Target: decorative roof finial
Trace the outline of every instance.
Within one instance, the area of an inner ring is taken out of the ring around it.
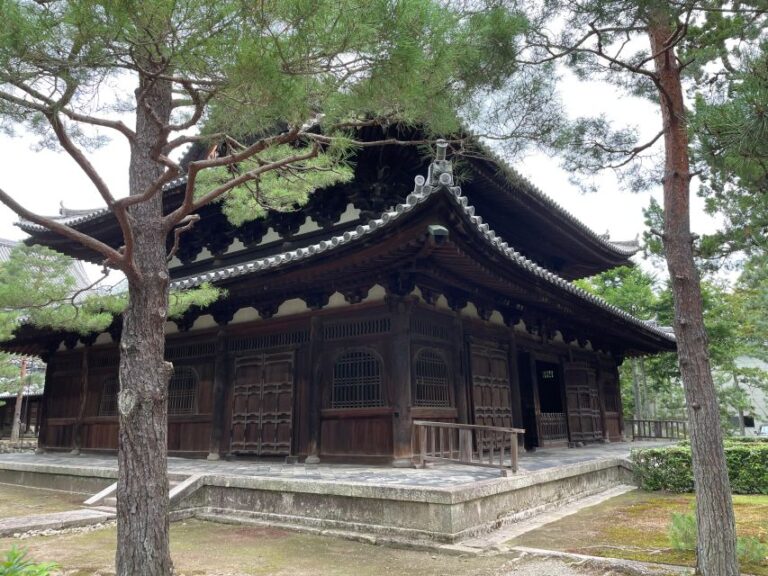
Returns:
[[[436,157],[436,161],[446,161],[446,153],[448,145],[444,139],[438,139],[436,143],[437,150]]]
[[[443,138],[436,141],[436,154],[435,159],[429,167],[427,181],[430,186],[450,186],[453,184],[452,163],[446,159],[448,144]]]

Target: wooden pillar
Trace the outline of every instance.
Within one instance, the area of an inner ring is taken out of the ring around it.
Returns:
[[[28,397],[26,404],[24,407],[24,414],[23,421],[24,425],[22,431],[23,434],[28,434],[30,427],[31,406],[32,402],[31,397]]]
[[[322,359],[323,345],[323,334],[321,318],[315,315],[310,321],[310,347],[308,364],[309,368],[308,389],[308,442],[306,464],[316,464],[320,462],[320,446],[321,422],[323,367]]]
[[[470,423],[470,418],[468,404],[468,395],[471,390],[471,380],[470,369],[467,363],[468,354],[464,344],[463,323],[458,311],[453,318],[453,357],[455,391],[455,398],[457,413],[457,421],[460,423]]]
[[[225,324],[221,325],[216,337],[214,365],[212,416],[208,460],[219,460],[220,456],[222,440],[224,436],[224,428],[229,371],[229,356],[227,350],[227,336]]]
[[[79,406],[77,415],[73,431],[73,441],[71,454],[76,455],[80,454],[83,443],[83,418],[85,413],[87,398],[89,375],[89,354],[91,346],[88,344],[82,348],[80,377]]]
[[[600,417],[602,432],[602,441],[606,443],[610,442],[610,438],[608,432],[605,401],[605,390],[603,372],[599,356],[596,359],[596,379],[598,394],[598,401],[600,413]]]
[[[519,371],[516,340],[512,331],[514,329],[510,327],[509,350],[508,359],[510,388],[513,420],[513,427],[518,428],[525,428],[522,410],[522,403],[520,385],[520,376]],[[518,444],[522,446],[524,442],[524,435],[517,435]]]
[[[411,366],[410,321],[411,304],[402,297],[392,295],[388,298],[392,315],[392,333],[390,341],[390,366],[389,377],[393,394],[392,401],[394,410],[393,417],[393,467],[413,467],[411,400]]]
[[[535,422],[538,429],[537,432],[538,446],[543,446],[544,440],[541,431],[540,421],[541,419],[541,408],[539,392],[538,375],[535,356],[532,352],[529,356],[529,360],[534,408]]]
[[[38,408],[38,430],[37,428],[38,444],[36,450],[37,455],[45,452],[46,446],[46,442],[48,410],[48,405],[50,401],[50,396],[52,384],[53,368],[53,361],[55,357],[55,352],[51,351],[42,358],[46,365],[45,377],[43,395]]]
[[[616,382],[615,386],[617,397],[617,403],[619,426],[619,435],[620,439],[624,439],[625,426],[623,412],[623,405],[621,391],[621,383],[619,367],[623,362],[623,358],[620,356],[615,356],[615,361],[613,365],[612,372]]]

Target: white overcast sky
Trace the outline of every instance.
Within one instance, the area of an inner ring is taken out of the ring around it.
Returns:
[[[24,206],[42,214],[57,214],[61,202],[69,208],[103,207],[100,197],[88,180],[66,153],[34,149],[35,139],[28,136],[14,137],[0,134],[0,187],[20,201]],[[651,194],[661,201],[660,185],[649,192],[634,194],[620,189],[614,177],[610,175],[600,178],[599,192],[584,194],[568,182],[568,175],[559,167],[557,159],[540,154],[532,154],[514,163],[515,168],[566,209],[598,233],[608,232],[613,240],[631,240],[644,231],[642,208],[648,205]],[[652,103],[631,97],[622,98],[610,86],[594,82],[585,83],[570,79],[563,86],[563,98],[571,115],[587,115],[604,112],[617,122],[637,124],[648,135],[655,134],[661,127],[660,116]],[[93,152],[90,157],[116,195],[121,196],[127,194],[127,172],[128,148],[121,137],[116,137],[108,145]],[[692,193],[692,229],[697,233],[713,232],[717,223],[704,213],[702,201]],[[0,238],[22,239],[25,235],[13,224],[18,218],[7,208],[0,205]]]

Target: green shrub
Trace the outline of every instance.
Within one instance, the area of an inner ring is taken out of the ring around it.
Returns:
[[[668,528],[668,536],[671,547],[676,550],[685,551],[696,551],[697,535],[697,526],[695,512],[688,513],[672,513],[670,524]],[[768,556],[768,545],[753,537],[738,537],[737,542],[737,552],[740,562],[757,566],[764,565]]]
[[[4,560],[0,560],[0,576],[49,576],[58,566],[54,563],[43,563],[37,564],[27,558],[27,551],[18,548],[14,546],[6,553]]]
[[[642,489],[652,491],[662,490],[674,492],[693,492],[694,486],[690,445],[682,443],[678,446],[633,450],[631,457],[633,462],[636,481]],[[733,442],[727,441],[724,446],[728,470],[732,491],[736,494],[768,494],[768,442]]]
[[[688,513],[672,513],[671,521],[668,530],[668,535],[671,547],[677,550],[692,551],[696,551],[697,531],[697,527],[695,513],[692,512]]]
[[[746,563],[754,565],[763,565],[768,557],[768,545],[761,542],[757,537],[742,537],[737,539],[737,551],[739,559],[742,563]]]
[[[723,440],[726,445],[730,443],[735,444],[743,444],[768,443],[768,437],[748,436],[734,436],[730,437],[727,437]]]

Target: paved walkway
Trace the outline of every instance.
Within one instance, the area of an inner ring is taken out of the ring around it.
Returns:
[[[232,461],[213,461],[172,457],[168,459],[169,473],[186,476],[198,474],[247,476],[366,484],[382,486],[452,487],[499,478],[499,470],[453,464],[441,464],[422,469],[409,468],[401,469],[383,465],[320,464],[316,465],[286,464],[281,461],[239,459]],[[658,442],[635,442],[591,445],[581,448],[540,449],[535,452],[521,454],[519,475],[577,463],[610,458],[627,459],[631,448],[663,445]],[[98,468],[110,470],[117,470],[116,456],[86,454],[76,455],[57,453],[40,454],[22,453],[18,454],[0,454],[0,469],[6,464],[23,464],[58,467]]]

